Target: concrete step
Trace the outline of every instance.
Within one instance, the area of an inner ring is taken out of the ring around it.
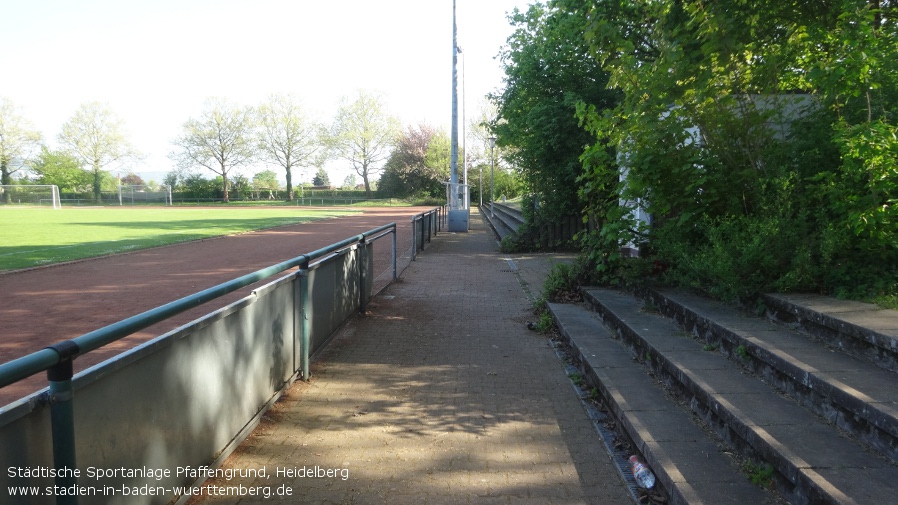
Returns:
[[[760,318],[747,317],[733,307],[698,296],[672,290],[655,290],[647,293],[653,304],[666,316],[672,318],[709,345],[719,345],[721,350],[737,362],[763,377],[805,406],[842,429],[850,436],[860,439],[894,462],[898,459],[898,375],[857,357],[828,348],[803,334]]]
[[[494,213],[499,216],[512,228],[516,228],[524,222],[523,212],[518,208],[502,203],[497,202],[492,205]],[[485,207],[489,207],[488,203]]]
[[[698,310],[693,323],[687,322],[687,331],[659,314],[644,310],[640,302],[630,295],[608,289],[588,289],[583,292],[605,322],[638,357],[690,403],[692,410],[748,460],[770,464],[775,471],[773,482],[784,497],[795,505],[893,503],[898,495],[898,469],[888,460],[842,432],[811,411],[798,405],[767,381],[744,368],[742,356],[754,352],[763,355],[759,343],[765,331],[758,320],[746,319],[735,313],[722,310]],[[703,334],[699,320],[707,327],[718,326],[748,332],[737,347],[726,339],[710,340],[710,346],[692,337],[691,330]],[[785,353],[781,347],[771,353],[778,356]],[[771,340],[791,340],[783,335]]]
[[[883,309],[873,304],[844,300],[809,294],[766,294],[761,297],[768,317],[775,321],[791,326],[835,348],[870,361],[880,367],[898,373],[898,311]]]
[[[494,203],[492,207],[493,213],[490,212],[490,204],[485,204],[480,207],[480,211],[499,236],[500,240],[508,235],[516,233],[518,229],[523,222],[523,216],[520,210],[497,203]]]
[[[672,401],[656,383],[643,365],[636,361],[630,351],[611,335],[594,313],[575,305],[549,304],[562,335],[568,342],[580,364],[581,371],[591,385],[598,390],[609,413],[623,429],[655,474],[658,482],[668,492],[671,504],[760,504],[772,501],[772,497],[759,487],[752,484],[741,472],[735,461],[713,442],[691,418],[691,414]]]

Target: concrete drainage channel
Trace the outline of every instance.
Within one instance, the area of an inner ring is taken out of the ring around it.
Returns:
[[[559,359],[563,362],[565,372],[570,379],[573,388],[593,425],[603,442],[607,452],[618,470],[622,479],[626,482],[630,495],[636,503],[650,505],[660,505],[668,502],[667,495],[658,482],[652,490],[644,490],[638,486],[632,474],[629,458],[632,454],[631,443],[621,434],[615,430],[616,422],[602,410],[594,399],[594,393],[584,390],[581,386],[586,384],[585,380],[572,355],[570,349],[560,336],[556,335],[550,339],[550,343]]]
[[[505,259],[507,263],[509,268],[508,272],[513,273],[525,294],[525,295],[531,304],[532,305],[536,303],[536,299],[533,294],[528,284],[521,275],[520,271],[515,263],[509,255],[505,255]]]

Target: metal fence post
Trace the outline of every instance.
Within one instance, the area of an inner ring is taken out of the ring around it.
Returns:
[[[49,396],[51,423],[51,430],[54,464],[57,474],[55,478],[55,485],[64,488],[69,488],[77,484],[77,479],[73,473],[76,468],[76,449],[74,423],[73,394],[72,380],[73,374],[73,360],[80,352],[79,346],[71,340],[67,340],[48,347],[59,355],[60,360],[58,364],[46,370],[49,383]],[[70,495],[57,495],[56,500],[57,505],[78,505],[77,494]]]
[[[302,283],[299,271],[294,278],[293,290],[294,297],[292,306],[293,308],[293,332],[292,365],[292,371],[294,375],[302,369],[301,362],[301,357],[302,347],[301,342],[303,330],[302,325],[303,314],[302,307],[302,301],[303,297],[302,290]]]
[[[395,223],[392,228],[392,279],[393,281],[397,280],[397,228]]]
[[[416,225],[416,217],[411,217],[411,229],[412,227],[411,233],[412,237],[411,250],[411,260],[415,262],[417,250],[416,240],[417,234],[415,227]]]
[[[367,277],[367,245],[365,237],[362,237],[359,243],[358,248],[359,252],[357,257],[359,262],[359,313],[364,315],[367,301],[366,294],[365,285]]]
[[[435,213],[431,211],[431,212],[427,214],[427,243],[431,243],[432,233],[432,226],[434,214]]]
[[[423,251],[425,246],[425,218],[426,216],[422,214],[420,221],[421,221],[420,230],[420,245],[421,251]]]
[[[311,293],[309,279],[309,258],[304,258],[299,265],[300,301],[300,327],[301,367],[303,380],[308,382],[310,373],[309,365],[310,357],[310,343],[311,323],[310,319],[311,299]]]

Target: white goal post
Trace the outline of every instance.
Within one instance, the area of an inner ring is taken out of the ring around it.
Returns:
[[[123,206],[128,205],[154,203],[162,203],[166,205],[172,205],[172,199],[171,188],[166,185],[151,186],[145,185],[119,185],[118,192],[119,204]]]
[[[47,206],[57,209],[61,209],[60,193],[57,185],[43,185],[17,184],[15,185],[0,185],[0,206],[12,205],[33,206]]]

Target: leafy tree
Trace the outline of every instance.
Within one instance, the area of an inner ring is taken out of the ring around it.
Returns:
[[[126,185],[144,185],[145,183],[142,178],[138,175],[133,173],[128,173],[127,175],[121,178],[121,184]]]
[[[494,169],[494,190],[496,201],[500,201],[504,197],[510,199],[516,198],[522,194],[522,182],[515,172],[501,168]],[[489,191],[487,186],[486,190]]]
[[[267,170],[254,174],[253,179],[252,186],[257,189],[267,189],[274,190],[279,188],[279,184],[276,173],[271,170]]]
[[[519,170],[528,192],[525,217],[529,225],[538,225],[541,220],[553,220],[580,213],[585,203],[578,194],[578,178],[582,173],[581,154],[584,146],[594,142],[594,137],[579,124],[576,114],[578,104],[585,103],[601,109],[614,107],[619,94],[606,88],[608,75],[592,55],[582,33],[587,20],[586,11],[591,2],[584,0],[558,0],[532,4],[525,13],[515,9],[509,18],[515,29],[500,57],[506,73],[504,91],[491,95],[499,115],[490,123],[506,161]],[[532,205],[534,199],[539,201],[539,206]]]
[[[349,174],[344,180],[343,185],[343,189],[355,189],[357,183],[356,174]]]
[[[445,192],[443,184],[449,177],[450,138],[444,133],[426,124],[419,124],[417,128],[410,126],[400,137],[386,164],[380,184],[380,190],[383,194],[402,198],[413,196],[439,196]]]
[[[471,199],[479,204],[481,200],[489,201],[490,170],[493,169],[494,177],[503,166],[507,169],[507,164],[503,163],[502,146],[491,145],[490,139],[495,139],[495,134],[490,127],[499,115],[496,102],[492,101],[491,96],[486,96],[468,124],[468,130],[467,137],[474,141],[466,143],[465,156],[472,170],[469,174],[469,183],[471,187]],[[515,179],[517,189],[513,196],[521,196],[520,178],[518,171],[514,170],[512,175]]]
[[[238,174],[229,180],[229,189],[237,194],[237,199],[245,198],[245,195],[251,194],[254,188],[256,188],[244,174]],[[271,189],[277,189],[276,185]]]
[[[483,164],[489,167],[491,154],[501,161],[501,155],[496,156],[496,148],[490,148],[489,138],[496,136],[489,126],[495,121],[499,114],[496,103],[489,96],[485,96],[478,106],[475,112],[468,121],[466,136],[469,141],[465,144],[464,154],[469,166],[473,167]]]
[[[445,193],[445,189],[444,182],[448,180],[450,176],[450,171],[451,141],[448,135],[441,130],[437,130],[433,135],[428,144],[424,164],[425,173],[429,178],[423,186],[423,189],[432,196],[438,196]],[[459,154],[464,160],[466,153],[463,149]]]
[[[324,168],[319,168],[316,173],[313,179],[313,186],[330,186],[330,180],[328,174]]]
[[[626,169],[626,182],[615,189],[621,201],[641,201],[655,218],[650,230],[640,229],[611,198],[590,206],[590,212],[609,222],[588,244],[592,258],[609,266],[621,244],[632,240],[647,241],[670,281],[690,285],[724,298],[739,298],[760,290],[806,290],[865,295],[898,289],[898,247],[893,232],[896,219],[898,130],[894,120],[898,107],[898,51],[894,1],[864,0],[755,2],[691,0],[638,1],[598,0],[591,5],[585,35],[602,67],[611,74],[610,85],[623,92],[623,101],[611,112],[583,105],[580,118],[599,140],[583,155],[589,169],[581,179],[581,192],[591,203],[602,200],[589,197],[619,174],[618,159]],[[622,148],[618,157],[609,146]]]
[[[260,151],[267,160],[284,168],[286,175],[287,200],[293,200],[293,191],[292,172],[295,167],[310,166],[315,161],[312,157],[321,151],[323,128],[309,117],[296,98],[291,95],[271,95],[267,101],[258,108],[259,120],[259,139]]]
[[[41,136],[25,118],[21,115],[12,101],[4,97],[0,97],[0,184],[5,185],[12,184],[12,175],[24,167],[29,158],[40,145]]]
[[[400,128],[398,120],[388,114],[384,100],[380,95],[359,91],[356,98],[350,102],[345,96],[341,101],[328,136],[328,144],[332,156],[349,162],[357,174],[362,178],[367,195],[371,197],[371,179],[382,171],[383,167],[379,165],[387,160]]]
[[[187,176],[189,172],[185,169],[177,167],[166,174],[163,179],[163,183],[169,187],[174,191],[179,190],[183,184],[183,182]]]
[[[257,153],[253,136],[254,116],[252,109],[230,103],[226,99],[212,98],[207,100],[199,117],[190,119],[184,123],[181,136],[172,141],[177,149],[170,156],[181,168],[200,167],[210,170],[221,178],[221,193],[224,201],[229,202],[229,175],[232,170],[248,163],[254,159]]]
[[[180,189],[182,196],[189,198],[217,198],[221,196],[222,186],[219,181],[206,179],[202,174],[196,173],[186,173],[180,185]]]
[[[52,151],[43,146],[40,152],[31,165],[30,169],[35,175],[35,182],[39,184],[56,185],[61,192],[77,193],[91,191],[93,175],[82,168],[82,161],[65,151]]]
[[[112,164],[139,157],[138,153],[128,142],[123,121],[115,116],[110,108],[98,102],[88,102],[81,105],[75,113],[63,126],[58,138],[59,142],[75,156],[82,161],[83,166],[89,167],[93,177],[92,189],[94,198],[100,204],[104,178],[103,169]]]

